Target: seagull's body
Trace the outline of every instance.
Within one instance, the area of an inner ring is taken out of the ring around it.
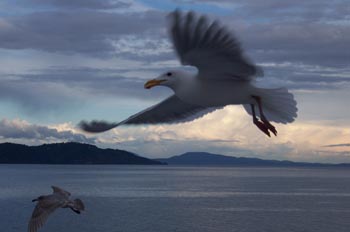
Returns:
[[[204,16],[198,16],[191,12],[183,15],[179,10],[170,14],[171,23],[169,32],[175,49],[182,64],[194,66],[199,70],[196,74],[181,70],[171,70],[146,83],[144,87],[148,89],[157,86],[166,86],[173,90],[174,94],[163,101],[138,113],[119,123],[110,123],[102,121],[80,122],[81,128],[88,132],[102,132],[121,125],[134,124],[151,124],[188,122],[228,105],[237,105],[242,104],[247,112],[252,115],[254,124],[269,137],[271,132],[277,136],[277,131],[270,121],[281,123],[289,123],[294,121],[297,116],[296,102],[293,96],[286,88],[266,89],[256,87],[253,82],[255,78],[262,75],[262,69],[249,61],[244,55],[239,43],[232,33],[220,25],[217,21],[211,22]]]
[[[79,199],[71,200],[69,199],[70,193],[56,186],[52,186],[53,193],[49,195],[40,196],[31,202],[38,202],[33,212],[30,220],[28,226],[28,232],[36,232],[46,221],[49,215],[59,208],[69,208],[76,213],[80,214],[85,208],[83,202]]]
[[[176,96],[181,100],[188,103],[205,107],[220,107],[228,105],[243,104],[249,104],[254,103],[254,100],[250,97],[250,93],[254,93],[255,87],[248,82],[240,82],[228,80],[223,80],[219,82],[214,80],[203,80],[200,76],[189,73],[181,72],[181,76],[185,78],[181,78],[182,83],[179,84],[180,88],[176,86],[173,87],[173,90]],[[172,71],[175,72],[180,72],[178,71]]]

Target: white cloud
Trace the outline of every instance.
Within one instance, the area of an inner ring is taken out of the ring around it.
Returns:
[[[172,125],[168,126],[163,125],[157,126],[140,126],[120,127],[106,133],[96,135],[101,146],[110,146],[128,150],[150,157],[165,157],[182,153],[189,151],[207,151],[221,154],[237,156],[251,156],[269,159],[286,159],[298,161],[350,162],[350,156],[345,156],[344,153],[339,154],[338,151],[350,151],[345,149],[340,150],[340,146],[327,152],[322,152],[324,144],[346,143],[350,135],[350,129],[344,128],[343,125],[334,125],[323,122],[312,123],[305,121],[297,121],[288,125],[275,124],[278,131],[278,136],[269,138],[258,130],[254,125],[251,118],[246,114],[242,108],[238,107],[227,107],[221,111],[217,111],[193,122],[189,123]]]
[[[32,144],[36,144],[56,142],[63,142],[72,141],[86,143],[93,143],[96,141],[92,138],[88,138],[84,135],[80,133],[73,132],[66,124],[64,130],[61,124],[58,126],[59,130],[52,126],[44,126],[40,125],[32,124],[24,120],[16,119],[11,120],[5,119],[0,120],[0,140],[5,141],[11,141],[21,143]]]

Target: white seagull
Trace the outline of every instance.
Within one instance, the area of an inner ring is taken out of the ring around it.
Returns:
[[[180,123],[194,120],[227,105],[237,105],[242,104],[246,111],[252,116],[254,124],[269,137],[271,132],[277,136],[277,131],[270,121],[284,124],[293,122],[297,116],[296,102],[292,94],[285,88],[268,89],[255,87],[253,80],[258,76],[263,75],[262,69],[251,62],[245,57],[239,42],[232,33],[216,21],[211,21],[205,16],[198,16],[193,12],[183,13],[177,10],[169,15],[170,21],[169,32],[175,50],[182,64],[194,66],[199,70],[196,74],[181,70],[170,70],[156,78],[145,83],[145,88],[149,89],[155,86],[165,86],[173,90],[174,94],[163,101],[140,112],[118,123],[111,123],[103,121],[80,122],[80,126],[84,131],[94,133],[106,131],[121,125],[144,124]]]
[[[28,225],[28,232],[36,232],[46,221],[49,215],[57,209],[60,208],[69,208],[75,212],[79,214],[85,209],[83,202],[79,199],[74,199],[73,201],[69,199],[70,193],[56,186],[52,186],[53,194],[49,195],[41,196],[31,201],[34,202],[38,202],[33,212]]]

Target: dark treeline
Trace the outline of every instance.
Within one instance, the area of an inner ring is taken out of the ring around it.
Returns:
[[[28,146],[19,144],[7,143],[0,144],[0,163],[17,164],[161,164],[160,162],[142,157],[126,151],[115,149],[102,149],[90,144],[84,144],[72,142],[66,143],[45,144],[38,146]]]

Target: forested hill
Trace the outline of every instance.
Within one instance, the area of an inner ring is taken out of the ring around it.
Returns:
[[[285,160],[282,161],[278,160],[269,160],[256,158],[244,157],[225,156],[223,155],[204,152],[188,152],[181,155],[175,156],[168,158],[155,159],[158,161],[164,162],[170,165],[181,165],[204,166],[230,166],[247,167],[245,166],[266,167],[350,167],[350,164],[346,163],[337,164],[317,163],[300,162],[296,162]]]
[[[145,158],[129,152],[127,151],[115,149],[102,149],[90,144],[84,144],[72,142],[65,143],[45,144],[37,146],[32,146],[10,143],[4,143],[0,144],[0,163],[17,164],[137,164],[141,165],[152,164],[162,164],[161,162]]]

